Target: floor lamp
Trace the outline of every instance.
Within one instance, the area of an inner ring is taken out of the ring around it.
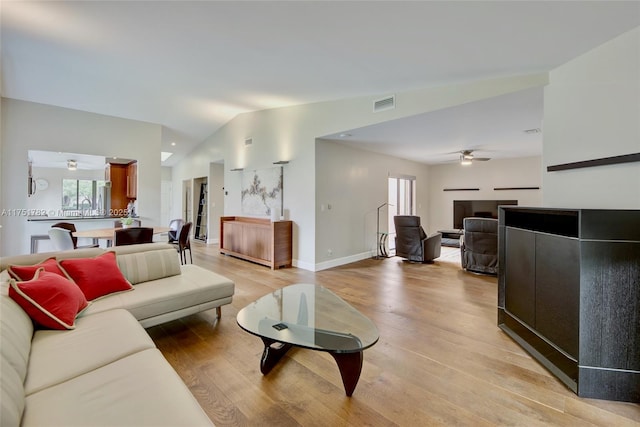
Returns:
[[[385,202],[377,208],[377,232],[376,237],[377,245],[377,250],[375,259],[387,258],[388,254],[386,250],[386,244],[388,237],[388,233],[380,233],[380,209],[387,205],[394,206]]]

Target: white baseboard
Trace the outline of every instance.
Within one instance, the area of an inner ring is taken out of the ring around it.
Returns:
[[[373,254],[370,252],[364,252],[362,253],[356,254],[319,263],[316,263],[312,271],[319,271],[343,265],[355,262],[373,257]]]
[[[314,272],[336,267],[347,264],[374,257],[374,252],[363,252],[363,253],[352,255],[345,257],[334,259],[320,263],[312,264],[314,263],[305,262],[295,259],[292,260],[292,266]]]

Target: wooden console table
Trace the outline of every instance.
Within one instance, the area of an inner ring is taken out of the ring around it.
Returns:
[[[233,256],[277,269],[283,267],[292,267],[292,221],[278,221],[272,222],[268,219],[247,217],[227,216],[220,218],[220,253]]]

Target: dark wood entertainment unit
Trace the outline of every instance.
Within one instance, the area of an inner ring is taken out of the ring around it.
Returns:
[[[640,402],[640,210],[609,210],[530,208],[502,206],[499,216],[498,326],[580,397],[636,402]]]

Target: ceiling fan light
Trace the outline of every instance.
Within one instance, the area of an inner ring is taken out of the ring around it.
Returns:
[[[462,154],[460,157],[460,164],[464,166],[471,165],[472,163],[472,157],[473,156],[469,157],[466,155]]]

